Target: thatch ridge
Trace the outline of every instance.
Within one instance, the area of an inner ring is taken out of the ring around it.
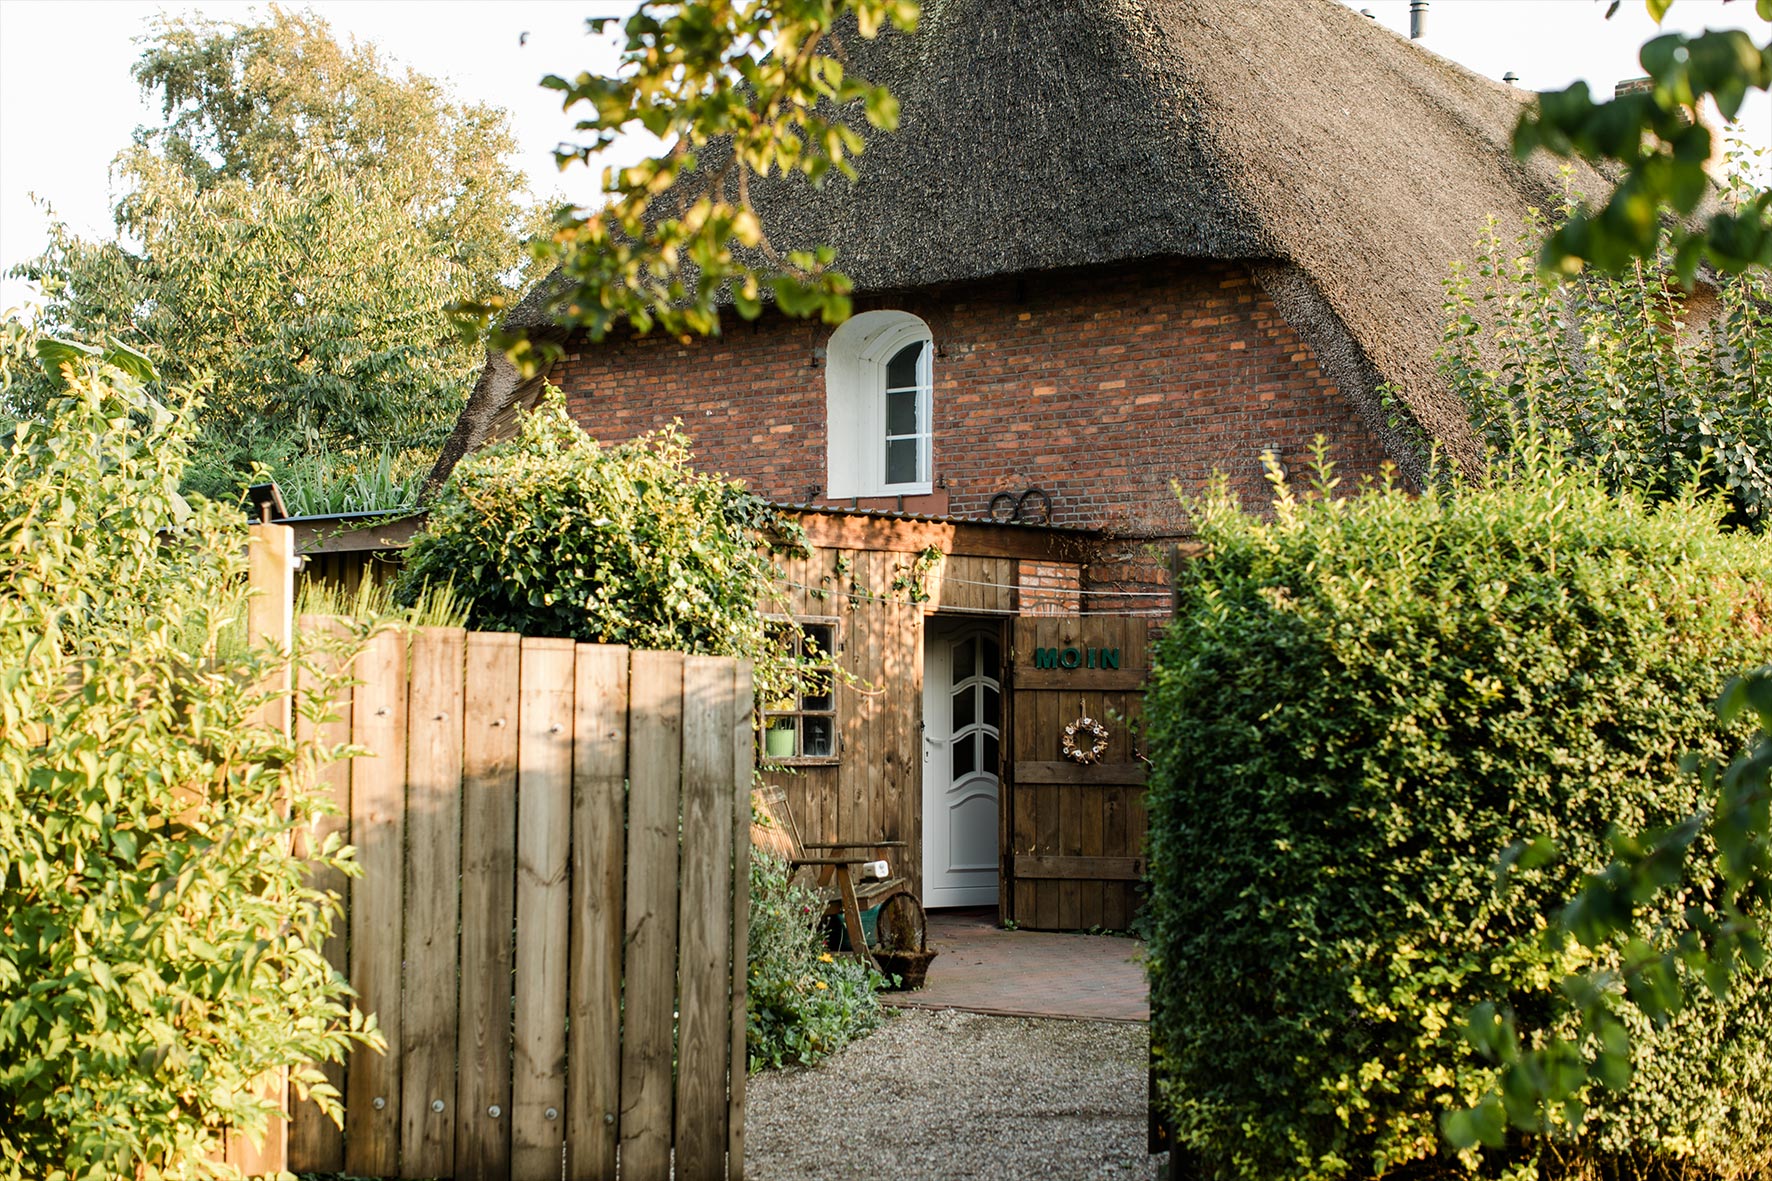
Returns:
[[[1487,217],[1514,232],[1528,207],[1554,201],[1559,183],[1550,163],[1513,161],[1508,139],[1529,94],[1481,77],[1332,0],[926,0],[919,33],[842,41],[852,69],[891,88],[903,105],[902,127],[893,136],[870,132],[854,183],[838,178],[816,191],[796,177],[752,185],[765,230],[779,250],[829,243],[859,292],[900,291],[976,279],[1151,258],[1243,259],[1406,468],[1416,453],[1408,436],[1429,435],[1465,459],[1476,449],[1468,422],[1436,370],[1446,275],[1452,261],[1470,256]],[[530,328],[547,323],[547,301],[539,287],[507,321]],[[1414,425],[1392,431],[1377,387],[1394,384]]]

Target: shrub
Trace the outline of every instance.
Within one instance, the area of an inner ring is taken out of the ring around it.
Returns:
[[[823,903],[810,891],[793,884],[788,864],[763,850],[753,850],[751,869],[751,903],[748,954],[748,1063],[751,1071],[797,1064],[809,1065],[876,1027],[884,1017],[877,993],[886,981],[858,959],[834,956],[823,948],[820,931]]]
[[[262,1074],[288,1065],[299,1094],[322,1077],[309,1063],[340,1059],[349,1039],[378,1041],[340,999],[347,990],[319,953],[337,900],[311,890],[289,840],[313,813],[302,774],[324,755],[257,723],[270,655],[247,647],[242,629],[246,526],[239,510],[178,496],[191,420],[149,401],[136,378],[62,345],[66,386],[39,421],[17,424],[0,450],[0,1176],[79,1179],[232,1177],[236,1170],[210,1160],[226,1124],[261,1134],[271,1107],[253,1088]],[[344,869],[343,851],[329,845],[312,860]],[[336,1113],[336,1096],[321,1084],[313,1096]]]
[[[752,658],[765,685],[783,663],[783,654],[767,630],[759,609],[779,582],[767,548],[795,528],[739,483],[692,469],[688,440],[673,427],[616,446],[601,446],[572,421],[557,390],[552,391],[515,438],[464,458],[431,506],[426,529],[409,550],[397,594],[409,602],[426,583],[452,583],[470,608],[470,626],[642,648]]]
[[[1689,1165],[1692,1175],[1749,1176],[1752,1146],[1772,1140],[1772,1053],[1764,1037],[1772,996],[1765,970],[1747,971],[1727,1000],[1693,1004],[1664,1028],[1633,1027],[1633,1072],[1622,1094],[1584,1086],[1550,1132],[1456,1159],[1442,1146],[1435,1118],[1484,1092],[1493,1070],[1463,1042],[1458,1024],[1475,1003],[1499,997],[1532,1028],[1567,1029],[1577,1018],[1554,985],[1591,953],[1540,939],[1548,917],[1607,856],[1607,830],[1642,831],[1696,812],[1704,789],[1678,768],[1683,752],[1717,756],[1737,745],[1708,705],[1730,675],[1772,653],[1772,550],[1762,539],[1720,532],[1717,511],[1685,498],[1653,509],[1525,441],[1486,487],[1411,496],[1390,485],[1351,499],[1297,498],[1282,484],[1271,521],[1245,513],[1220,489],[1197,506],[1201,554],[1177,574],[1177,615],[1159,642],[1147,706],[1156,757],[1151,782],[1153,1042],[1160,1060],[1162,1105],[1181,1144],[1215,1177],[1337,1178],[1398,1172],[1610,1169],[1622,1177]],[[1712,850],[1687,865],[1685,882],[1642,914],[1649,927],[1706,904],[1718,886]],[[1498,884],[1498,858],[1516,839],[1553,838],[1565,855]]]
[[[1772,500],[1772,278],[1764,269],[1717,277],[1706,295],[1687,294],[1677,280],[1663,228],[1664,253],[1620,275],[1590,269],[1567,279],[1541,276],[1536,269],[1542,241],[1555,227],[1533,217],[1515,243],[1504,243],[1491,222],[1471,266],[1456,265],[1447,286],[1448,325],[1439,360],[1450,389],[1471,412],[1474,425],[1489,447],[1507,453],[1524,417],[1538,415],[1557,425],[1556,444],[1569,456],[1594,467],[1608,483],[1664,499],[1695,483],[1728,499],[1732,521],[1765,533]]]

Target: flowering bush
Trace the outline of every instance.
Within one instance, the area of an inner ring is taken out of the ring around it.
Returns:
[[[886,980],[858,959],[834,956],[823,948],[818,931],[824,905],[809,891],[792,883],[788,864],[771,854],[755,849],[751,865],[751,913],[748,966],[748,1057],[751,1070],[813,1063],[877,1026],[884,1016],[876,993]]]

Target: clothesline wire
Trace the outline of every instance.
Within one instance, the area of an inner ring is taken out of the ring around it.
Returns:
[[[1026,587],[1016,583],[1005,583],[970,580],[943,575],[942,582],[973,586],[1025,590],[1040,593],[1064,593],[1073,589],[1068,587],[1051,588],[1039,587]],[[1173,591],[1117,591],[1113,590],[1091,591],[1078,590],[1078,593],[1087,593],[1118,597],[1146,597],[1170,599]]]
[[[833,598],[849,600],[852,609],[862,603],[898,607],[909,607],[921,605],[869,592],[852,593],[823,587],[815,587],[789,580],[786,584],[790,588],[814,592],[821,591]],[[1109,610],[1083,610],[1050,613],[1055,616],[1072,617],[1101,617],[1105,616],[1158,618],[1167,617],[1170,613],[1167,609],[1146,608],[1115,611]],[[1027,613],[985,608],[942,606],[938,610],[944,614],[973,614],[1002,618],[1023,615],[1037,619],[1041,613]]]
[[[1172,599],[1172,591],[1085,590],[1081,588],[1026,586],[1020,584],[962,579],[943,575],[941,579],[942,583],[1052,595],[1073,593],[1115,598],[1153,598],[1167,600]],[[807,589],[823,589],[830,593],[845,593],[830,587],[806,588]]]

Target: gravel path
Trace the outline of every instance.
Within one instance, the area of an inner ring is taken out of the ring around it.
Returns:
[[[989,1178],[995,1181],[1155,1178],[1159,1159],[1145,1154],[1148,1028],[1143,1024],[988,1016],[963,1012],[909,1010],[813,1069],[753,1076],[747,1085],[746,1170],[751,1181],[815,1181],[826,1178],[864,1178],[870,1181],[947,1181],[960,1178]]]

